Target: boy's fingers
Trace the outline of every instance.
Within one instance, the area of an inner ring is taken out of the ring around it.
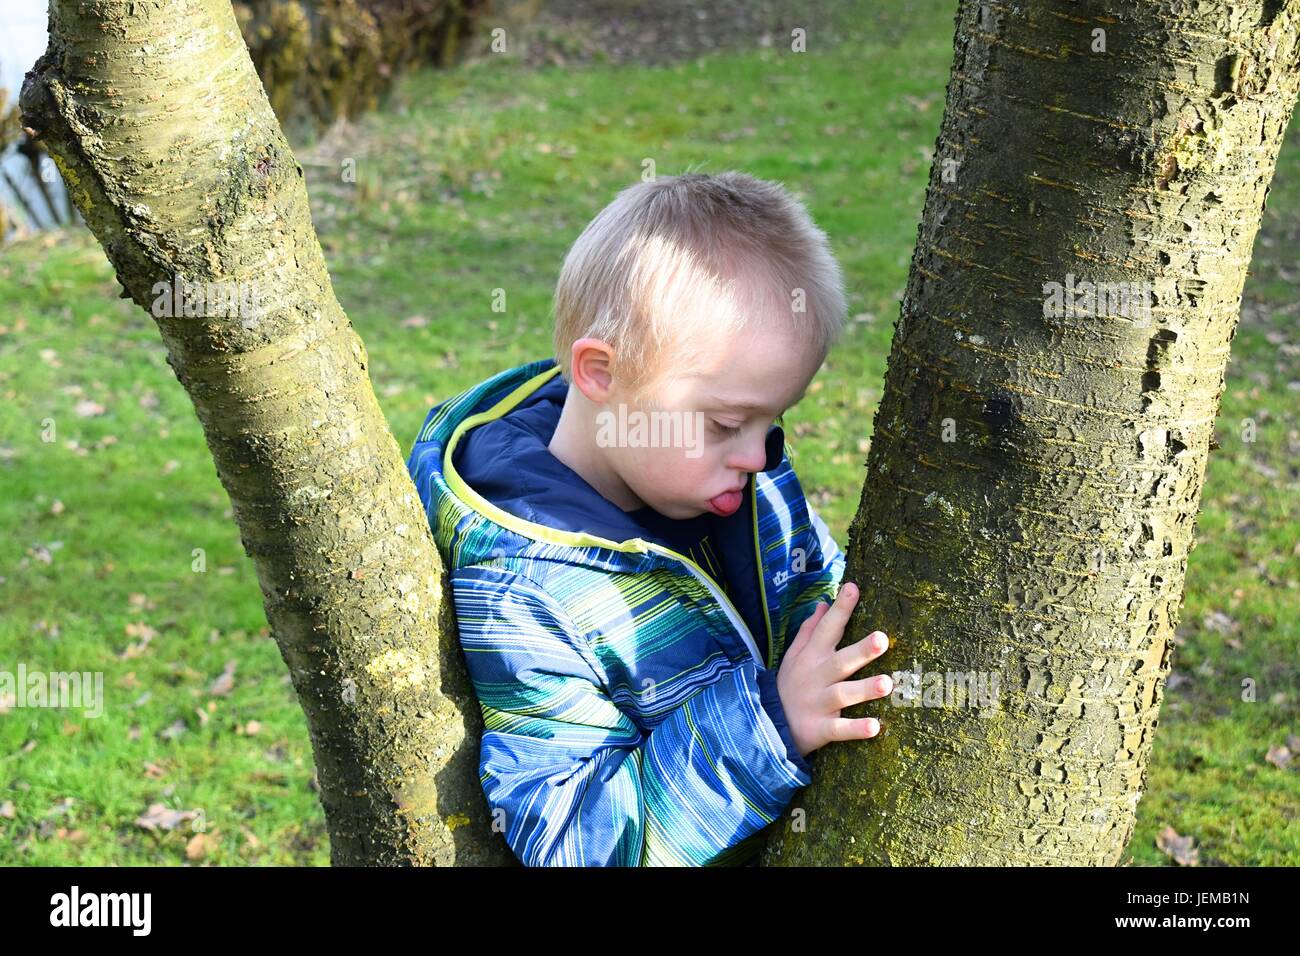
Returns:
[[[843,681],[831,687],[834,700],[838,709],[842,709],[851,705],[888,696],[893,691],[893,680],[887,675],[878,675],[850,681]]]
[[[829,608],[829,603],[822,601],[817,606],[812,613],[803,622],[786,654],[795,654],[808,642],[812,633],[820,620],[825,614]]]
[[[889,648],[889,638],[883,631],[874,631],[866,637],[842,649],[837,652],[837,660],[840,676],[847,676],[855,673],[880,656]]]
[[[848,718],[839,717],[830,719],[830,740],[835,741],[855,740],[874,737],[878,735],[880,730],[880,722],[875,718],[870,717],[860,718]]]
[[[817,634],[827,643],[833,647],[839,640],[850,615],[857,603],[860,595],[856,585],[847,582],[841,588],[838,596],[816,627]]]

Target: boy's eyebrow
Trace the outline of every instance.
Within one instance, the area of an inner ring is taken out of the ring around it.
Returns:
[[[709,396],[707,400],[719,406],[735,409],[742,409],[750,411],[758,411],[760,412],[768,410],[758,403],[747,402],[743,401],[739,402],[728,401],[718,396]],[[807,394],[808,388],[806,387],[789,407],[792,407],[804,398]]]

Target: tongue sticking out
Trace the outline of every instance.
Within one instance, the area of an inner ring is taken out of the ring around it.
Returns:
[[[716,496],[709,501],[710,506],[721,515],[729,515],[738,510],[742,500],[742,492],[730,491]]]

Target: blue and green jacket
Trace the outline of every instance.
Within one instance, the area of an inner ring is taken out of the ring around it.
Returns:
[[[673,521],[647,508],[624,513],[547,450],[568,390],[553,357],[505,370],[432,408],[409,455],[408,466],[449,573],[462,649],[484,720],[478,771],[489,805],[515,855],[526,865],[732,865],[750,862],[761,844],[761,831],[785,811],[798,790],[811,782],[810,765],[796,750],[777,692],[775,676],[787,646],[819,600],[834,600],[843,574],[845,557],[803,494],[779,422],[768,432],[768,467],[748,481],[743,506],[734,514]]]

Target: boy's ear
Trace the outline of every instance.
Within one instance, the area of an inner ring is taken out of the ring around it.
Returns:
[[[596,339],[586,338],[577,340],[573,345],[571,360],[571,376],[579,389],[588,399],[597,402],[604,401],[611,385],[611,349],[605,342]]]

